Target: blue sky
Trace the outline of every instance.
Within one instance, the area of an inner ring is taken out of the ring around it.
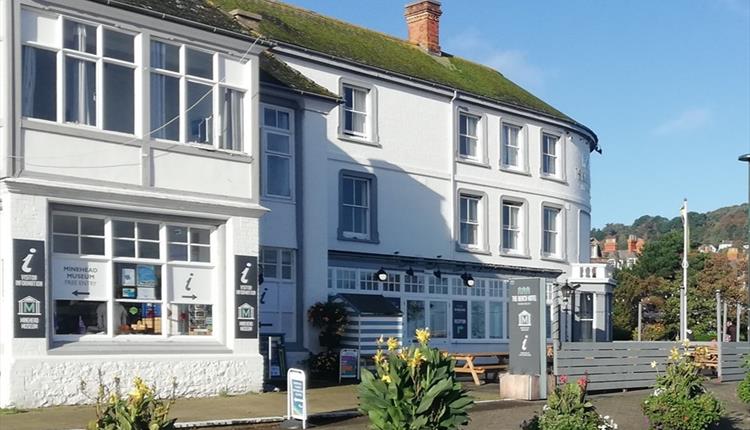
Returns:
[[[747,201],[748,169],[736,160],[739,155],[750,151],[750,0],[595,1],[591,0],[542,1],[442,0],[441,43],[444,51],[490,65],[549,103],[596,131],[605,154],[592,153],[592,224],[598,228],[609,222],[629,223],[642,214],[676,217],[683,198],[688,198],[690,210],[702,212]],[[407,0],[285,0],[317,12],[400,37],[407,37],[402,8]]]

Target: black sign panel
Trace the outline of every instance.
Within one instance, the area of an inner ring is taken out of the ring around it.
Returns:
[[[546,350],[545,346],[546,338],[545,308],[546,304],[546,285],[543,279],[533,278],[531,279],[517,279],[510,282],[509,295],[510,299],[509,312],[510,356],[509,373],[519,375],[543,375],[547,372],[542,369],[542,362],[546,363],[546,356],[542,355]]]
[[[467,301],[453,301],[452,319],[453,337],[455,339],[467,339],[468,331],[468,320]]]
[[[32,240],[14,239],[13,258],[14,278],[15,334],[15,338],[44,338],[46,331],[45,299],[46,284],[45,275],[46,269],[45,246],[44,241]]]
[[[235,318],[236,322],[235,327],[235,338],[254,339],[258,337],[258,282],[257,257],[249,256],[235,255]]]

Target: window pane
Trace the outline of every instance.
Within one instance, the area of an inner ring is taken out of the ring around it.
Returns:
[[[354,223],[353,216],[353,211],[349,208],[345,208],[342,210],[341,229],[346,232],[352,232]]]
[[[344,100],[345,104],[344,104],[346,108],[352,108],[353,106],[353,89],[350,87],[346,87],[345,85],[344,90]]]
[[[117,239],[113,241],[114,245],[113,252],[115,257],[135,257],[135,241],[131,240],[123,240]]]
[[[266,134],[267,144],[267,149],[270,151],[278,152],[286,154],[290,154],[290,137],[286,135],[269,132]]]
[[[277,123],[276,110],[268,108],[264,108],[264,125],[272,127],[276,127]]]
[[[413,339],[415,335],[416,330],[425,328],[426,324],[425,317],[425,302],[420,300],[407,300],[406,306],[407,310],[407,329],[403,340]]]
[[[369,210],[365,208],[354,208],[354,232],[364,234],[368,234],[369,226],[368,220]]]
[[[63,253],[78,254],[78,236],[53,235],[53,248],[54,252],[59,253]]]
[[[178,304],[174,305],[176,318],[174,319],[172,332],[181,335],[212,335],[212,306],[203,304]]]
[[[364,134],[365,132],[365,124],[366,118],[364,114],[358,113],[352,113],[351,126],[350,130],[357,133]]]
[[[103,69],[104,104],[103,109],[103,125],[104,129],[126,133],[133,133],[134,129],[134,70],[130,68],[107,63],[105,63]]]
[[[81,217],[81,234],[87,235],[104,236],[104,219],[91,218]]]
[[[134,37],[131,35],[107,29],[103,29],[104,47],[104,56],[130,62],[133,62],[134,58]]]
[[[170,140],[179,140],[179,121],[177,118],[179,114],[179,80],[178,78],[152,73],[150,81],[151,86],[150,91],[150,116],[151,137]]]
[[[187,245],[170,244],[168,248],[169,256],[169,260],[180,261],[188,261],[187,249]]]
[[[292,252],[287,250],[285,250],[281,252],[282,258],[282,264],[286,264],[288,265],[292,263]]]
[[[65,62],[65,121],[70,122],[89,125],[96,125],[96,64],[91,61],[80,60],[75,58],[66,57]]]
[[[78,233],[78,217],[74,216],[62,215],[53,215],[53,232],[57,233],[76,234]]]
[[[187,141],[198,143],[210,143],[212,138],[213,112],[212,87],[194,82],[188,82],[187,91],[187,106],[192,108],[187,113]]]
[[[54,325],[55,334],[62,335],[107,334],[107,304],[104,302],[86,301],[70,300],[55,300]]]
[[[189,233],[190,231],[190,242],[194,244],[210,244],[210,230],[206,229],[190,228]]]
[[[290,129],[289,118],[289,113],[287,112],[281,111],[277,111],[277,115],[278,121],[277,127],[283,129],[288,130]]]
[[[105,251],[105,242],[103,238],[81,237],[81,254],[92,255],[104,255]]]
[[[154,303],[115,303],[116,308],[120,305],[121,309],[116,309],[117,314],[115,322],[118,329],[118,334],[161,334],[162,330],[161,317],[161,305]],[[118,325],[118,323],[124,320],[124,324]]]
[[[199,262],[210,262],[210,247],[204,246],[199,246],[191,245],[191,254],[190,261]]]
[[[447,302],[430,302],[430,322],[429,329],[433,338],[447,338]]]
[[[168,226],[168,241],[171,242],[187,243],[188,241],[187,231],[188,231],[187,227],[175,226]]]
[[[354,179],[347,177],[342,177],[342,202],[345,204],[353,204],[354,200]]]
[[[475,338],[480,339],[486,337],[485,320],[485,303],[483,302],[471,301],[471,338]]]
[[[282,157],[270,155],[267,158],[267,190],[268,194],[287,197],[291,196],[290,171],[290,159],[287,157]]]
[[[115,237],[128,238],[135,238],[135,223],[127,221],[119,221],[115,220],[117,221],[112,221],[113,234]]]
[[[212,55],[208,53],[190,48],[187,48],[186,52],[187,70],[187,74],[194,76],[197,76],[209,79],[213,78],[213,68]]]
[[[579,317],[583,319],[592,319],[594,315],[593,293],[580,293],[580,313]]]
[[[75,50],[92,54],[96,54],[96,40],[97,38],[95,26],[87,25],[73,21],[65,20],[63,34],[65,48]]]
[[[54,121],[56,120],[56,85],[57,81],[56,74],[56,53],[26,46],[22,46],[22,110],[24,116]]]
[[[138,238],[140,239],[155,240],[159,240],[159,224],[142,223],[138,223]]]
[[[176,46],[163,43],[161,42],[153,41],[151,42],[150,59],[151,67],[178,72],[179,72],[179,48]]]
[[[243,99],[243,92],[223,88],[221,119],[222,117],[221,140],[221,148],[240,151],[242,148],[242,138],[243,130],[242,126],[243,120],[243,111],[242,107]]]
[[[138,254],[139,258],[151,258],[156,259],[160,258],[159,242],[150,242],[138,241]]]
[[[282,266],[282,275],[281,273],[282,279],[292,279],[293,277],[292,272],[293,274],[292,267],[290,266]]]
[[[499,339],[503,337],[503,324],[504,320],[503,311],[503,303],[499,302],[489,302],[489,324],[490,326],[489,337],[493,339]]]

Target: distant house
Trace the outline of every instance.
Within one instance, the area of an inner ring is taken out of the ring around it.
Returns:
[[[698,252],[701,253],[716,253],[717,251],[717,247],[711,244],[703,244],[698,247]]]
[[[618,269],[629,268],[635,265],[642,250],[645,244],[645,240],[634,235],[629,235],[627,242],[627,250],[617,250],[617,237],[605,237],[602,248],[601,242],[592,238],[591,245],[591,259],[592,263],[604,263]]]

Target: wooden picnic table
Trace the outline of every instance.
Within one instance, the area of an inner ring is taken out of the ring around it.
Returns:
[[[449,353],[456,361],[456,365],[454,369],[456,373],[470,373],[476,385],[481,385],[479,374],[495,373],[499,373],[499,371],[507,369],[507,360],[509,357],[509,352],[457,352],[453,353]],[[476,359],[494,359],[494,362],[484,363],[477,363]]]

